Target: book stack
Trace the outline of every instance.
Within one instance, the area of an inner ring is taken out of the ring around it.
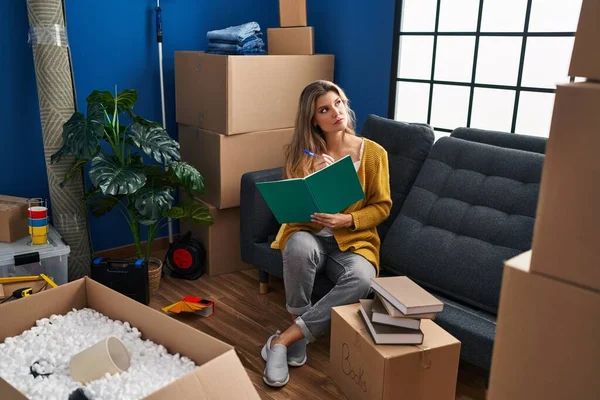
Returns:
[[[435,319],[437,313],[443,311],[443,303],[414,282],[406,276],[397,276],[395,277],[373,278],[371,286],[375,293],[375,299],[361,299],[359,311],[373,339],[376,344],[422,344],[424,335],[420,327],[422,319]]]

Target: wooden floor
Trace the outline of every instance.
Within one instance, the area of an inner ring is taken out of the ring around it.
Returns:
[[[203,276],[194,282],[166,277],[162,279],[158,293],[151,300],[151,306],[158,309],[179,300],[186,295],[192,295],[209,299],[215,301],[215,312],[211,317],[205,318],[194,315],[178,315],[174,317],[208,334],[234,346],[242,362],[261,397],[265,399],[297,399],[301,398],[334,399],[345,398],[339,389],[327,375],[329,360],[329,335],[308,346],[308,362],[300,368],[290,368],[290,382],[282,388],[274,389],[263,383],[262,375],[265,364],[260,355],[260,350],[269,336],[279,329],[283,330],[292,323],[292,319],[285,309],[285,299],[282,280],[271,278],[270,292],[264,296],[259,293],[258,274],[256,269],[244,271],[215,277]],[[456,394],[456,400],[476,400],[485,398],[485,383],[482,371],[472,366],[461,364]]]

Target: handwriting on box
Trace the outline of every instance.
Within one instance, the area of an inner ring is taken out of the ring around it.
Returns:
[[[355,370],[351,360],[350,348],[348,344],[342,341],[342,361],[341,366],[343,373],[347,376],[366,393],[367,391],[367,382],[363,380],[363,376],[365,371],[361,365],[359,365],[358,371]]]

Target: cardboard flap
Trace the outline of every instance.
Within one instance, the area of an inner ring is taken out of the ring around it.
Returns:
[[[230,350],[231,346],[213,337],[195,329],[179,321],[174,318],[127,297],[91,279],[86,277],[88,306],[110,318],[129,323],[140,330],[143,337],[163,346],[172,354],[178,353],[193,360],[197,365],[201,365]],[[190,347],[189,343],[196,343]]]
[[[0,211],[10,210],[21,207],[25,206],[25,212],[27,212],[28,198],[24,198],[2,195],[0,195]]]
[[[218,399],[226,400],[231,399],[241,400],[246,399],[260,399],[260,398],[235,352],[231,349],[175,382],[150,395],[146,399],[172,399],[185,400]]]
[[[37,320],[50,317],[53,314],[59,314],[63,315],[74,309],[80,309],[85,307],[86,301],[86,288],[84,280],[82,279],[48,290],[33,295],[24,299],[13,300],[0,305],[0,311],[5,321],[11,321],[11,324],[0,324],[0,342],[4,341],[6,337],[10,337],[22,334],[26,330],[30,329],[34,325]],[[24,282],[24,287],[31,286]]]
[[[525,272],[529,272],[532,255],[532,251],[530,250],[513,257],[505,262],[505,267],[509,266],[520,270]]]
[[[27,397],[20,392],[6,381],[0,377],[0,399],[13,400],[21,400],[19,399],[27,400]]]

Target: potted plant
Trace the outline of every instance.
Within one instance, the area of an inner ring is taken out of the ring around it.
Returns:
[[[133,109],[138,97],[137,90],[126,90],[114,95],[108,91],[95,90],[87,98],[87,116],[76,111],[63,126],[63,145],[51,158],[52,163],[59,162],[62,157],[70,156],[75,158],[64,178],[63,184],[90,162],[89,177],[91,185],[85,198],[85,205],[94,217],[99,217],[115,208],[119,210],[131,230],[137,257],[147,259],[149,264],[158,262],[162,268],[162,261],[150,257],[153,243],[159,230],[166,225],[168,218],[186,220],[201,224],[212,224],[212,218],[205,204],[195,199],[194,195],[204,193],[204,177],[192,166],[180,160],[179,142],[172,139],[161,125],[147,120],[134,113]],[[174,199],[173,194],[180,189],[184,190],[192,200],[173,205]],[[145,252],[141,246],[140,226],[147,226],[147,242]]]

